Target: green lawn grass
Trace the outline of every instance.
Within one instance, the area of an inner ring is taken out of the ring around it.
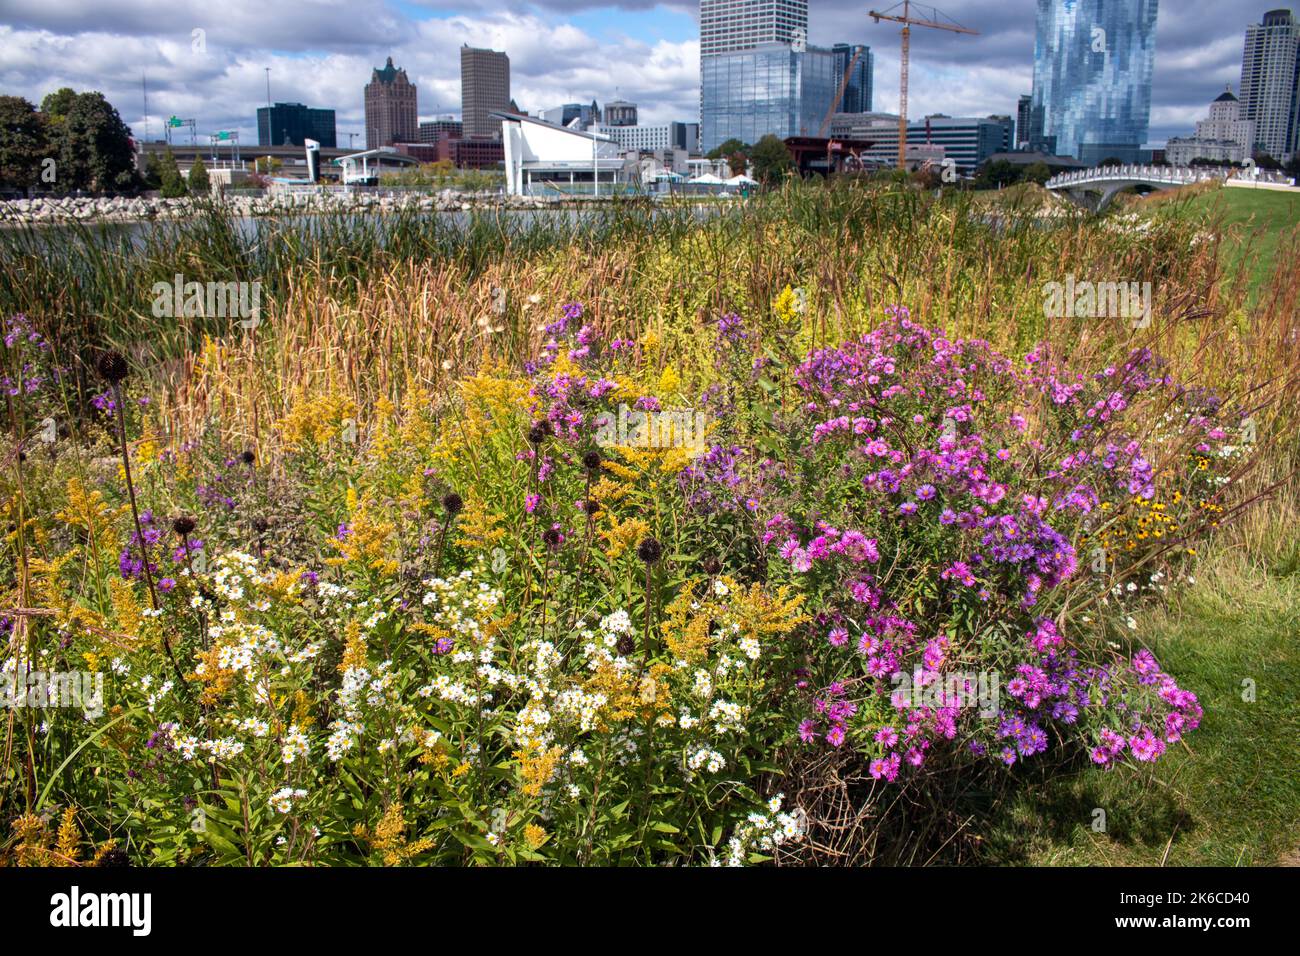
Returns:
[[[1300,841],[1300,583],[1295,558],[1266,567],[1249,564],[1240,553],[1222,553],[1165,609],[1138,615],[1138,633],[1180,685],[1196,691],[1206,712],[1201,726],[1152,769],[1099,772],[1087,767],[1033,780],[989,821],[984,852],[989,862],[1047,865],[1270,865],[1295,858]],[[1098,809],[1105,810],[1105,830],[1094,829]],[[1254,702],[1243,699],[1247,681],[1253,682]]]
[[[1220,223],[1228,239],[1226,249],[1228,266],[1234,268],[1244,259],[1250,276],[1250,288],[1260,290],[1282,244],[1290,238],[1300,221],[1300,194],[1261,189],[1214,187],[1207,189],[1180,190],[1172,194],[1159,194],[1138,207],[1159,210],[1207,224]]]

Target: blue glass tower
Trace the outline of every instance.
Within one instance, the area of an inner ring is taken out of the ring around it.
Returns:
[[[832,50],[813,47],[799,49],[783,43],[768,43],[746,50],[701,57],[701,149],[707,153],[732,137],[752,145],[767,133],[783,138],[794,136],[815,136],[829,111],[841,81],[843,68],[836,73],[838,58]]]
[[[1073,156],[1091,165],[1110,157],[1136,163],[1148,133],[1158,0],[1038,0],[1030,138],[1031,148]]]

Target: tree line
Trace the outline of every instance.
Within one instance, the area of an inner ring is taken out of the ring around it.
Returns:
[[[25,192],[35,191],[65,195],[77,193],[134,195],[145,189],[157,189],[167,198],[208,192],[209,178],[201,158],[197,158],[187,180],[183,178],[169,148],[161,158],[151,154],[143,176],[137,171],[131,131],[101,92],[78,92],[66,87],[44,96],[39,108],[21,96],[0,95],[0,190]]]

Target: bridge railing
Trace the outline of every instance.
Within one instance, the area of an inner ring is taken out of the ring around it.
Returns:
[[[1225,180],[1231,178],[1247,181],[1280,184],[1289,184],[1293,180],[1284,174],[1275,171],[1254,169],[1248,170],[1236,167],[1176,167],[1145,164],[1123,164],[1115,166],[1097,167],[1058,174],[1050,178],[1045,185],[1049,189],[1096,182],[1112,182],[1129,180],[1185,184],[1213,180]]]

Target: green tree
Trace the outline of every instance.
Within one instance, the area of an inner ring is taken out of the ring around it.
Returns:
[[[79,94],[65,88],[47,96],[42,103],[42,111],[46,116],[50,133],[50,143],[57,160],[57,187],[62,193],[80,189],[95,192],[136,192],[140,183],[134,167],[134,155],[129,130],[113,106],[98,91]]]
[[[143,177],[145,188],[152,190],[157,190],[161,188],[163,168],[159,154],[151,152],[147,154]]]
[[[206,195],[210,190],[210,178],[201,157],[196,155],[195,160],[188,174],[188,186],[190,193],[196,196]]]
[[[0,95],[0,187],[26,189],[39,183],[47,169],[57,177],[57,167],[43,166],[44,160],[49,159],[47,131],[44,118],[31,103],[21,97]]]
[[[725,158],[729,158],[735,154],[739,153],[748,154],[750,147],[739,139],[734,137],[725,141],[707,154],[707,158],[714,160]]]
[[[979,167],[976,173],[975,184],[976,189],[994,189],[1011,185],[1021,181],[1026,172],[1026,168],[1006,160],[996,161],[987,161]]]
[[[1027,167],[1024,171],[1024,180],[1043,185],[1050,179],[1052,174],[1050,169],[1045,162],[1036,162]]]
[[[160,161],[160,193],[165,198],[178,198],[187,195],[187,188],[185,182],[181,176],[175,157],[169,146]]]
[[[41,104],[41,111],[48,121],[55,124],[63,122],[69,113],[78,95],[75,91],[67,86],[45,96]]]
[[[793,159],[784,142],[773,134],[765,134],[754,147],[751,156],[755,177],[765,185],[773,185],[785,179],[793,168]]]

